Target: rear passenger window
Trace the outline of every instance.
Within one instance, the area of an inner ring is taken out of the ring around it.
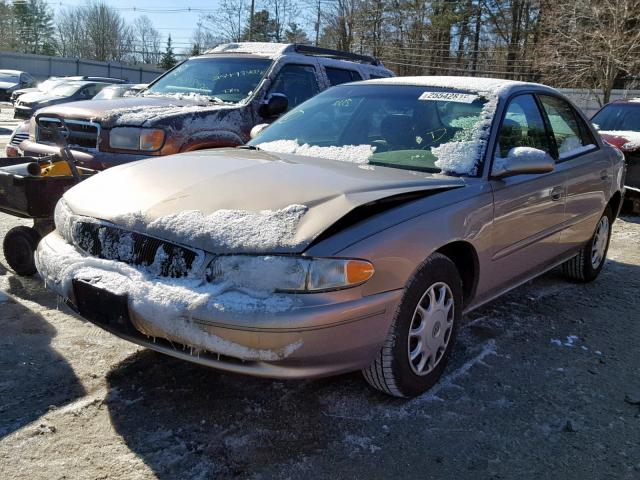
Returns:
[[[549,120],[558,151],[559,157],[562,160],[585,152],[596,148],[595,143],[584,121],[575,113],[573,108],[565,101],[556,97],[545,95],[540,95],[540,99],[546,114]]]
[[[272,87],[269,93],[281,93],[287,96],[289,110],[315,95],[319,92],[319,88],[314,67],[307,65],[289,64],[282,67],[275,79]]]
[[[534,97],[529,94],[516,96],[508,106],[498,137],[498,143],[496,153],[496,157],[501,158],[507,158],[512,149],[519,147],[529,147],[538,149],[550,153],[549,140],[547,136],[543,118]]]
[[[349,82],[355,81],[362,80],[361,76],[358,72],[351,70],[327,67],[325,68],[330,84],[333,86]]]

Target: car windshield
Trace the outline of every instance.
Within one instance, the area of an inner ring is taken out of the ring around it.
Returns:
[[[51,89],[51,94],[55,96],[63,97],[70,96],[77,92],[83,85],[63,83],[63,84],[58,85]]]
[[[122,97],[124,93],[128,90],[128,87],[117,86],[119,87],[108,87],[103,89],[99,92],[93,97],[94,100],[107,99],[112,99]]]
[[[606,106],[601,110],[592,118],[592,122],[596,125],[599,130],[606,131],[636,131],[640,132],[640,102],[629,102],[627,103],[620,103],[610,104]]]
[[[483,108],[488,100],[479,94],[456,91],[447,88],[394,85],[364,85],[336,86],[298,106],[261,133],[249,144],[263,150],[321,157],[358,163],[429,172],[453,171],[468,175],[476,175],[486,125]],[[453,162],[456,168],[449,168]]]
[[[206,96],[213,100],[236,103],[246,98],[253,92],[272,62],[271,60],[262,58],[226,57],[219,58],[203,57],[188,60],[171,71],[144,91],[144,96],[162,95],[187,96]]]
[[[49,79],[39,83],[37,88],[41,91],[46,92],[51,90],[56,87],[56,86],[61,84],[65,82],[64,81],[55,79]]]
[[[0,82],[13,83],[19,83],[19,77],[16,75],[11,73],[1,72],[0,73]]]

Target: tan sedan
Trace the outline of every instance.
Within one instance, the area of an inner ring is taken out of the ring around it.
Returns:
[[[88,320],[126,339],[173,356],[228,371],[280,378],[317,377],[361,369],[370,385],[393,396],[416,396],[434,384],[445,369],[462,315],[559,264],[570,278],[580,281],[594,280],[604,265],[612,226],[621,205],[624,176],[623,155],[601,139],[581,113],[557,91],[541,85],[500,80],[447,77],[423,77],[366,81],[334,87],[297,107],[263,131],[244,148],[195,152],[143,161],[108,170],[68,191],[56,209],[56,231],[43,239],[35,256],[39,271],[48,285]]]

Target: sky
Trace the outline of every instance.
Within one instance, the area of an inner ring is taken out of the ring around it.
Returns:
[[[219,0],[103,0],[106,4],[118,10],[128,22],[132,22],[136,17],[144,15],[150,18],[157,30],[163,35],[163,44],[170,32],[176,52],[189,48],[191,35],[202,13],[214,13],[219,4]],[[48,4],[56,11],[73,6],[85,5],[86,0],[47,0]],[[191,9],[193,11],[175,11],[175,10]]]

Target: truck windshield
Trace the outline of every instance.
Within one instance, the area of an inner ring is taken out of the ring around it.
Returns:
[[[230,57],[217,58],[207,57],[189,59],[145,89],[144,96],[164,95],[169,96],[185,97],[194,96],[206,96],[214,100],[236,103],[246,98],[253,92],[272,62],[271,60],[262,58]]]

